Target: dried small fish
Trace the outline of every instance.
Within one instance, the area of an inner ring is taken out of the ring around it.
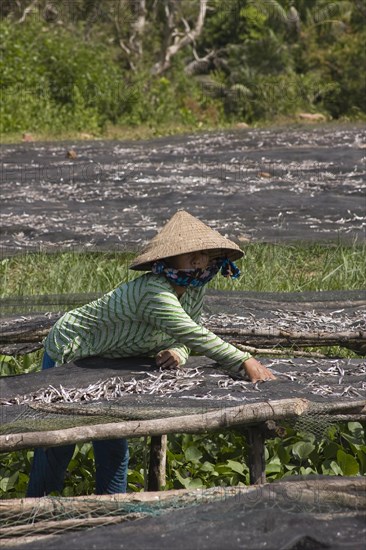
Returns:
[[[295,381],[297,378],[294,374],[290,373],[278,373],[283,376],[284,376],[292,381]],[[274,372],[273,370],[272,372]]]
[[[246,397],[259,400],[258,392],[266,397],[271,389],[271,384],[255,384],[243,379],[238,380],[225,373],[210,372],[200,367],[165,370],[161,369],[151,372],[142,371],[127,379],[117,376],[107,379],[101,379],[82,388],[68,388],[61,385],[44,387],[35,392],[24,395],[18,395],[8,400],[0,400],[0,403],[7,405],[17,405],[34,402],[53,403],[68,403],[87,402],[116,399],[129,394],[141,395],[145,394],[167,397],[188,392],[190,397],[199,399],[242,400]],[[273,359],[267,365],[285,385],[293,383],[304,393],[333,398],[347,398],[364,397],[366,389],[365,375],[366,371],[366,361],[348,361],[337,359],[315,360],[305,366],[293,359]],[[208,382],[222,392],[210,394],[207,386]]]

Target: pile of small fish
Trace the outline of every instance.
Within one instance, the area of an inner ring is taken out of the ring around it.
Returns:
[[[143,372],[146,378],[132,378],[124,381],[123,377],[115,377],[104,380],[99,380],[85,388],[66,388],[61,385],[58,388],[51,385],[36,392],[20,396],[17,396],[9,400],[0,400],[0,404],[5,405],[24,404],[32,402],[52,403],[61,402],[75,403],[76,402],[87,402],[99,400],[109,400],[117,398],[127,394],[142,394],[166,396],[175,393],[179,393],[197,387],[203,380],[203,373],[202,369],[194,368],[189,369],[161,370],[157,373]]]
[[[312,360],[308,360],[307,363],[313,363],[317,370],[308,370],[302,367],[300,371],[298,366],[291,360],[276,360],[280,363],[286,363],[294,365],[298,370],[289,371],[285,373],[277,373],[272,369],[275,374],[288,378],[292,381],[303,384],[306,389],[312,394],[326,397],[330,395],[334,397],[365,397],[366,387],[366,383],[365,379],[366,373],[366,362],[361,362],[350,369],[350,362],[347,360],[347,369],[344,368],[338,359],[328,359],[327,363],[332,365],[325,369],[317,365],[320,361]],[[347,384],[347,377],[351,375],[354,377],[360,377],[360,380],[351,384]],[[325,385],[324,381],[325,376],[330,378],[330,383]],[[333,380],[337,377],[337,381]],[[320,382],[319,378],[323,379]]]
[[[266,311],[266,318],[261,317],[250,313],[246,316],[221,313],[212,315],[202,315],[202,322],[208,328],[213,330],[219,327],[231,327],[247,329],[249,327],[253,329],[269,330],[274,328],[279,329],[289,329],[293,331],[313,332],[317,331],[330,333],[352,331],[366,331],[366,311],[360,309],[348,313],[341,309],[330,312],[308,311],[285,311],[282,309],[272,309]]]
[[[109,401],[129,394],[150,395],[165,397],[189,391],[189,395],[181,395],[182,398],[210,399],[230,401],[242,401],[269,388],[268,384],[254,383],[243,379],[237,380],[223,372],[215,373],[197,367],[195,368],[161,369],[155,372],[142,371],[136,374],[145,376],[130,378],[126,380],[122,377],[115,377],[98,381],[84,388],[66,388],[61,385],[57,387],[51,385],[32,393],[16,396],[8,400],[0,400],[1,405],[19,405],[33,402],[50,403],[66,403],[87,402],[101,400]],[[303,390],[307,393],[323,397],[338,397],[363,398],[366,394],[366,362],[361,362],[355,365],[336,359],[327,359],[324,367],[324,362],[315,359],[307,360],[308,368],[303,365],[297,364],[290,359],[274,359],[267,366],[276,376],[278,380],[289,380],[297,385],[301,385]],[[203,386],[204,381],[214,381],[213,387],[225,391],[215,394],[214,390]],[[289,368],[278,371],[276,367],[285,365]],[[348,381],[351,375],[352,382]]]

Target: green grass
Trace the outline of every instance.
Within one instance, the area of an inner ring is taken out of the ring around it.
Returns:
[[[208,286],[215,289],[282,292],[290,292],[361,289],[366,287],[366,245],[356,243],[352,245],[338,244],[308,244],[286,245],[258,243],[245,246],[245,257],[237,263],[243,273],[237,281],[229,281],[218,275]],[[107,292],[121,283],[132,279],[141,274],[128,269],[134,255],[128,253],[108,252],[100,253],[67,252],[51,254],[41,253],[26,254],[4,259],[0,263],[1,297],[92,292]]]
[[[323,244],[298,244],[294,245],[272,244],[250,244],[245,249],[245,258],[239,262],[242,273],[238,282],[225,281],[222,277],[218,277],[211,283],[212,287],[219,289],[229,289],[255,291],[290,292],[361,289],[366,287],[366,245]]]
[[[89,132],[73,130],[55,131],[51,129],[42,131],[26,132],[19,131],[11,132],[0,132],[0,143],[9,144],[22,143],[27,135],[27,139],[32,142],[47,142],[74,141],[112,140],[134,141],[147,140],[163,137],[177,135],[181,135],[211,131],[221,131],[224,129],[236,129],[236,124],[223,122],[217,123],[202,123],[180,124],[176,122],[166,123],[162,122],[158,124],[151,123],[149,124],[139,124],[138,126],[128,125],[115,125],[109,124],[104,128],[97,131]],[[259,123],[251,126],[254,127],[260,126]],[[288,123],[295,122],[289,120]]]

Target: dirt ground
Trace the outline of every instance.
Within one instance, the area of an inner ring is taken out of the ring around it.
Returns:
[[[141,142],[122,142],[102,141],[46,143],[26,143],[18,145],[2,145],[1,193],[2,197],[0,247],[3,256],[28,250],[93,249],[115,250],[136,249],[149,239],[176,210],[185,209],[228,236],[244,244],[247,240],[272,242],[350,240],[365,238],[366,218],[366,128],[359,125],[326,125],[321,127],[302,127],[240,130],[171,137]]]

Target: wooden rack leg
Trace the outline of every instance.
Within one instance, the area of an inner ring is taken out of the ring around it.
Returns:
[[[159,436],[151,436],[150,455],[148,477],[147,491],[159,491],[166,483],[166,461],[167,439],[167,435],[163,435]]]
[[[248,446],[249,447],[248,458],[250,474],[250,484],[262,484],[266,482],[265,465],[265,433],[264,426],[261,424],[249,427],[244,431],[246,431]]]

